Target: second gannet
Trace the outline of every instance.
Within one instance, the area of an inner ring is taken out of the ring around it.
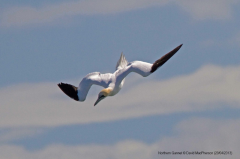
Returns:
[[[145,62],[139,61],[135,61],[128,63],[124,55],[122,53],[117,63],[116,67],[116,71],[114,73],[110,73],[102,74],[99,72],[94,72],[89,74],[83,78],[78,87],[76,87],[72,85],[64,83],[59,83],[58,85],[63,92],[71,98],[77,101],[85,101],[88,92],[90,88],[93,84],[101,86],[105,88],[106,89],[101,90],[99,94],[98,93],[98,98],[94,105],[95,106],[96,105],[102,100],[108,96],[113,96],[118,93],[121,89],[124,83],[125,78],[130,72],[134,72],[139,74],[143,76],[144,77],[148,76],[154,72],[168,60],[181,48],[182,44],[177,47],[154,62],[153,64]]]

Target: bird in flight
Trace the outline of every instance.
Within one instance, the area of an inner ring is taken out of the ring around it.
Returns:
[[[117,94],[121,89],[124,83],[125,78],[130,72],[134,72],[139,74],[143,76],[144,77],[148,76],[154,72],[173,56],[182,46],[182,44],[177,47],[154,62],[153,64],[145,62],[139,61],[135,61],[128,63],[124,55],[122,53],[117,63],[116,67],[116,71],[114,73],[110,73],[102,74],[100,72],[96,72],[90,73],[83,78],[78,87],[76,87],[72,85],[64,83],[59,83],[58,85],[61,90],[67,95],[71,98],[77,101],[85,101],[87,95],[90,88],[93,84],[101,86],[105,88],[106,89],[101,90],[99,94],[98,93],[98,98],[94,105],[94,106],[98,104],[100,101],[109,96],[113,96]]]

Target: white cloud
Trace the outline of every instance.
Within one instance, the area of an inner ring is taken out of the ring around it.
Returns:
[[[13,129],[2,130],[0,134],[0,141],[1,143],[6,142],[7,142],[19,139],[27,138],[31,137],[44,133],[44,130],[40,128],[11,128]]]
[[[64,2],[58,3],[36,8],[36,7],[29,6],[15,7],[9,8],[2,12],[0,25],[5,26],[19,26],[31,24],[48,23],[67,16],[86,15],[112,14],[123,12],[155,6],[155,7],[164,6],[168,4],[172,4],[178,6],[189,13],[192,17],[199,20],[208,19],[215,19],[219,20],[231,18],[232,14],[232,6],[239,1],[235,0],[210,0],[212,1],[205,0],[199,1],[195,0],[184,0],[180,1],[172,0],[118,0],[94,0],[82,1],[78,0],[80,1]]]
[[[190,14],[193,18],[197,20],[212,19],[222,20],[231,18],[232,16],[232,12],[233,8],[232,7],[239,1],[235,0],[210,0],[212,1],[206,0],[200,0],[202,1],[196,0],[183,0],[179,1],[176,1],[176,2],[179,6]]]
[[[162,81],[150,81],[146,77],[143,83],[138,84],[124,92],[125,86],[120,93],[113,97],[108,97],[102,101],[95,107],[93,105],[97,97],[97,92],[92,96],[88,96],[85,102],[77,102],[69,98],[61,92],[56,83],[24,84],[4,88],[0,90],[0,99],[1,103],[0,112],[0,128],[28,127],[43,126],[57,126],[71,124],[79,124],[97,122],[102,122],[160,114],[168,114],[173,113],[197,111],[221,108],[223,103],[228,107],[239,108],[240,102],[240,66],[230,67],[221,67],[209,65],[202,68],[192,74],[173,78]]]
[[[17,7],[11,8],[5,11],[2,16],[2,25],[10,26],[15,25],[19,26],[31,23],[41,23],[50,22],[57,19],[61,18],[65,16],[85,15],[106,14],[112,14],[137,9],[144,8],[155,5],[163,5],[168,1],[164,0],[127,0],[89,0],[87,1],[79,1],[65,2],[53,5],[46,6],[39,8],[35,8],[30,6],[26,7]]]
[[[20,146],[8,145],[4,145],[0,146],[0,153],[2,158],[19,159],[26,159],[31,158],[38,159],[42,158],[47,159],[62,159],[69,158],[74,159],[81,158],[88,159],[103,158],[120,159],[124,158],[141,159],[146,159],[165,158],[169,159],[178,158],[195,158],[199,159],[220,158],[231,158],[235,159],[239,158],[240,152],[239,154],[240,138],[239,134],[240,128],[240,120],[222,120],[218,121],[216,120],[193,118],[179,123],[175,128],[175,135],[163,138],[151,144],[141,143],[143,142],[128,140],[119,142],[112,145],[98,145],[94,144],[86,145],[77,145],[73,146],[65,145],[50,145],[40,150],[29,151]],[[232,151],[233,155],[221,155],[215,156],[211,155],[158,155],[158,151],[204,151],[208,152],[221,151]]]

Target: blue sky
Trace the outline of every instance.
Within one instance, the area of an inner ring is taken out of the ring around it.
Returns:
[[[111,0],[37,1],[28,1],[5,0],[0,2],[0,72],[1,76],[0,89],[0,156],[13,159],[18,158],[79,158],[157,158],[162,157],[172,158],[176,156],[158,156],[157,151],[184,151],[196,150],[203,151],[230,150],[234,152],[233,158],[238,158],[240,119],[240,98],[239,94],[240,68],[240,30],[239,9],[240,3],[236,0],[189,1],[189,0],[172,1],[160,0],[131,0],[125,1]],[[129,62],[137,60],[153,62],[183,42],[183,46],[180,51],[151,76],[145,78],[131,73],[127,78],[124,87],[116,96],[103,100],[95,108],[93,105],[101,88],[93,86],[85,102],[75,102],[63,94],[57,86],[58,82],[65,82],[77,85],[86,74],[97,71],[102,73],[113,72],[122,51]],[[204,159],[210,156],[199,156]],[[177,156],[181,159],[187,156]]]

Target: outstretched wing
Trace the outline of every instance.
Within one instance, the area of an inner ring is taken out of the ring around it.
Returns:
[[[149,75],[154,72],[160,67],[167,61],[181,48],[182,44],[180,45],[168,53],[163,56],[152,64],[150,63],[140,61],[136,61],[129,63],[126,67],[116,71],[116,82],[118,83],[122,81],[130,72],[134,72],[139,74],[145,77]]]
[[[161,57],[161,58],[154,62],[151,70],[151,73],[155,72],[159,67],[160,67],[167,61],[181,48],[183,44],[180,45],[168,53]]]
[[[139,74],[143,76],[144,77],[145,77],[151,74],[151,68],[153,64],[152,64],[145,62],[139,61],[135,61],[130,63],[126,66],[126,67],[116,71],[115,73],[116,79],[116,85],[120,84],[121,82],[129,73],[134,72]]]
[[[73,99],[77,101],[79,101],[78,94],[77,88],[78,90],[78,88],[70,84],[64,83],[59,83],[58,85],[61,90],[68,96]]]
[[[112,76],[113,75],[109,73],[105,74],[102,74],[98,72],[95,72],[91,73],[84,77],[80,83],[78,89],[78,93],[79,101],[83,101],[85,100],[87,95],[90,88],[93,84],[101,86],[105,88],[107,88],[110,82]]]

